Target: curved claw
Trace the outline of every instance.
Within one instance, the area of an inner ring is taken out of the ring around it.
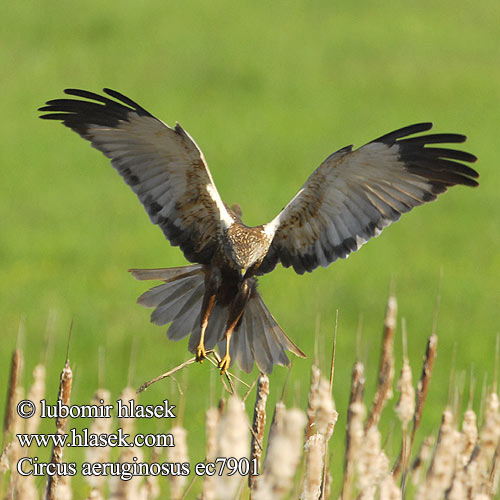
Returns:
[[[228,353],[226,353],[219,363],[218,366],[219,367],[221,371],[220,370],[221,375],[222,375],[229,369],[231,361],[231,359]]]

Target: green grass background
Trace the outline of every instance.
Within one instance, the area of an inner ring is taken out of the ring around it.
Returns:
[[[0,33],[1,94],[0,243],[0,388],[6,388],[8,359],[15,345],[20,318],[24,318],[25,382],[46,348],[45,327],[50,310],[57,312],[48,371],[48,399],[55,399],[70,321],[74,318],[70,355],[75,374],[73,403],[87,403],[98,385],[98,349],[104,352],[102,382],[116,398],[128,380],[134,387],[186,359],[186,344],[166,341],[164,330],[148,323],[148,311],[134,304],[147,285],[134,281],[126,271],[129,267],[165,267],[185,264],[181,251],[170,247],[105,158],[61,125],[39,121],[36,110],[47,99],[61,97],[64,87],[77,87],[97,91],[106,85],[130,96],[167,123],[181,122],[202,148],[224,201],[241,203],[245,220],[250,226],[269,221],[287,202],[316,166],[334,150],[352,143],[358,146],[386,132],[419,121],[434,121],[436,131],[467,134],[465,149],[479,156],[480,188],[454,188],[435,203],[416,209],[346,260],[302,277],[281,268],[261,280],[261,290],[268,306],[290,337],[309,355],[307,361],[295,359],[285,402],[304,406],[316,329],[322,366],[327,369],[335,312],[340,310],[334,394],[340,416],[332,447],[335,468],[340,469],[351,366],[357,355],[367,363],[367,394],[373,394],[384,308],[391,280],[395,282],[400,314],[406,318],[409,356],[417,379],[427,336],[431,333],[441,270],[443,275],[437,332],[439,336],[438,358],[422,434],[436,428],[447,398],[454,351],[456,374],[473,369],[480,388],[486,373],[492,383],[495,339],[499,330],[500,218],[499,212],[500,6],[496,0],[464,1],[251,2],[88,1],[78,7],[62,2],[12,2],[2,10],[3,27]],[[178,378],[185,391],[184,423],[189,430],[193,462],[202,458],[204,409],[222,393],[216,370],[207,364],[193,366]],[[157,403],[165,397],[181,404],[176,386],[167,381],[157,384],[139,398],[140,403]],[[287,370],[277,366],[271,380],[272,402],[281,394]],[[141,429],[166,429],[166,423],[141,422]],[[390,407],[386,412],[386,434],[394,418]],[[356,331],[361,317],[363,326],[357,348]],[[75,487],[86,489],[81,479],[74,479]],[[401,330],[398,326],[397,349],[400,353]]]

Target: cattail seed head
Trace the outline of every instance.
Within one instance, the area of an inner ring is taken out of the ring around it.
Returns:
[[[220,419],[219,424],[219,445],[217,455],[221,457],[233,457],[237,460],[248,456],[249,450],[249,421],[245,411],[244,404],[236,395],[232,395],[229,399],[225,408],[225,412]],[[225,472],[222,476],[218,476],[216,498],[219,500],[234,500],[239,484],[242,479],[238,474],[227,475],[227,467]]]
[[[167,448],[167,457],[169,462],[177,464],[188,463],[189,461],[187,445],[187,431],[179,425],[175,425],[170,431],[174,439],[175,446]],[[187,476],[181,474],[177,475],[173,475],[169,476],[170,484],[170,496],[171,500],[179,500],[182,496],[187,483]]]
[[[317,500],[321,493],[321,488],[323,472],[323,461],[325,445],[325,438],[321,433],[316,433],[309,438],[305,444],[306,464],[306,469],[302,492],[300,496],[300,500]]]
[[[400,397],[395,410],[401,422],[404,430],[406,429],[414,416],[415,406],[415,391],[412,384],[412,374],[410,365],[406,356],[404,359],[400,378],[398,382],[398,389],[400,393]]]

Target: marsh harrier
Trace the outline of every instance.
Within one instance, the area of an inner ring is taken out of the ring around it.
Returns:
[[[167,334],[170,339],[179,341],[190,334],[189,349],[201,361],[217,345],[222,357],[219,367],[223,373],[235,359],[243,370],[250,372],[255,361],[261,371],[270,373],[275,364],[289,365],[286,349],[299,356],[305,355],[284,333],[266,307],[257,290],[257,276],[270,272],[280,263],[302,274],[346,257],[411,208],[433,200],[453,185],[477,186],[478,173],[465,164],[476,162],[476,156],[462,151],[440,147],[445,143],[463,143],[466,137],[458,134],[420,134],[433,128],[431,123],[421,123],[405,127],[382,136],[355,150],[350,146],[342,148],[325,159],[281,212],[269,223],[251,228],[244,224],[237,206],[230,208],[221,200],[201,150],[187,132],[177,123],[172,129],[129,98],[113,90],[104,89],[105,96],[82,90],[68,89],[64,93],[77,98],[50,100],[39,110],[44,112],[41,118],[61,121],[103,153],[139,198],[153,223],[159,226],[172,245],[179,246],[192,265],[167,269],[130,270],[138,280],[160,280],[164,283],[144,293],[138,300],[141,305],[155,308],[150,320],[157,325],[170,324]]]

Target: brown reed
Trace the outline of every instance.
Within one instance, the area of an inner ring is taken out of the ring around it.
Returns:
[[[395,296],[391,294],[388,299],[384,323],[382,348],[379,365],[377,389],[376,390],[368,418],[365,425],[367,431],[372,425],[378,425],[382,411],[388,399],[392,398],[392,387],[394,376],[394,336],[397,320],[397,301]]]
[[[267,375],[261,373],[258,379],[252,427],[252,433],[250,457],[250,461],[257,464],[257,471],[260,471],[261,465],[261,459],[263,448],[263,442],[266,419],[266,404],[269,393],[269,379]],[[255,487],[255,481],[256,475],[249,474],[248,479],[248,484],[251,489]]]
[[[65,364],[60,376],[60,382],[58,396],[58,400],[64,405],[69,406],[70,400],[73,377],[73,374],[69,363],[69,359],[67,356]],[[58,486],[61,477],[56,474],[48,477],[46,492],[46,500],[59,500],[63,494],[59,495]],[[63,456],[63,447],[58,444],[53,445],[51,459],[51,463],[56,464],[61,464]],[[67,426],[67,417],[56,416],[56,433],[61,436],[65,434]],[[66,481],[62,483],[62,488],[67,489],[67,483]]]

